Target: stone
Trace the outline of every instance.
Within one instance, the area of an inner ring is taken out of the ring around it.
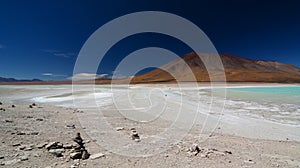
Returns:
[[[83,140],[80,135],[80,133],[77,133],[75,138],[72,140],[77,143],[82,147],[84,145]]]
[[[25,161],[29,159],[29,154],[26,154],[20,157],[21,162],[22,161]]]
[[[4,159],[4,155],[0,155],[0,159]]]
[[[19,147],[19,150],[23,150],[27,147],[24,145],[23,145]]]
[[[14,159],[12,160],[4,161],[0,164],[3,165],[13,165],[18,163],[22,161],[19,159]]]
[[[96,153],[98,154],[94,154],[90,155],[90,159],[92,159],[92,160],[100,158],[105,157],[105,154],[101,153]]]
[[[38,132],[31,132],[26,135],[38,135],[40,133]]]
[[[67,149],[71,149],[75,146],[72,144],[67,144],[63,146],[65,147],[63,148]]]
[[[23,150],[28,151],[30,151],[34,148],[30,147],[27,147]]]
[[[70,158],[74,160],[77,159],[81,159],[82,157],[82,156],[81,152],[75,152],[70,154]]]
[[[33,103],[32,106],[36,106],[36,103]]]
[[[14,120],[5,119],[5,122],[10,123],[14,122],[12,121]]]
[[[64,152],[66,151],[63,149],[50,149],[49,152],[50,153],[57,157],[62,157]]]
[[[124,127],[116,127],[115,130],[118,131],[124,130]]]
[[[48,150],[57,148],[56,147],[58,142],[50,142],[50,143],[45,146],[45,148]]]
[[[43,148],[48,144],[46,142],[42,143],[41,143],[35,146],[39,149]]]
[[[201,154],[200,157],[203,158],[207,158],[209,156],[205,154]]]
[[[4,103],[0,102],[0,106],[1,105]]]
[[[232,152],[230,151],[224,151],[225,154],[232,154]]]
[[[70,124],[65,126],[67,127],[65,128],[75,129],[76,128],[74,124]]]
[[[140,141],[140,138],[137,132],[133,132],[131,136],[132,140],[136,140],[134,141],[138,142]]]
[[[82,159],[85,160],[89,158],[90,156],[90,154],[86,151],[88,150],[83,150],[82,153]]]
[[[26,133],[24,132],[18,132],[15,134],[20,135],[26,135]]]
[[[29,105],[29,108],[33,108],[33,106],[31,105]]]
[[[22,144],[20,143],[16,143],[12,144],[13,147],[20,146]]]
[[[15,108],[17,106],[13,105],[12,104],[12,108]]]
[[[43,121],[43,118],[37,118],[36,121]]]

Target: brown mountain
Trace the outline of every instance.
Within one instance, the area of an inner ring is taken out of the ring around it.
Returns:
[[[225,71],[226,81],[231,82],[269,82],[292,83],[300,83],[300,68],[289,64],[284,64],[279,62],[273,61],[254,60],[248,59],[243,58],[229,54],[222,54],[220,55]],[[174,75],[177,81],[191,81],[196,78],[197,81],[202,82],[207,82],[211,81],[207,72],[208,67],[205,67],[201,59],[205,60],[209,63],[212,62],[215,55],[211,54],[203,54],[189,53],[166,64],[162,66],[147,73],[137,76],[132,79],[132,83],[162,82],[175,82]],[[209,67],[211,73],[210,75],[214,77],[214,81],[223,81],[221,70],[219,65],[215,67]],[[193,76],[194,73],[195,78]],[[200,60],[199,55],[201,58]],[[173,76],[169,75],[172,74]]]

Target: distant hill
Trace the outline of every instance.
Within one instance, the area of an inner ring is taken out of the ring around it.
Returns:
[[[0,77],[0,82],[40,82],[43,80],[37,79],[28,80],[24,79],[20,80],[13,78],[6,78]]]
[[[300,83],[300,68],[289,64],[284,64],[276,61],[254,60],[243,58],[229,54],[221,54],[220,56],[225,70],[226,78],[226,82],[268,82],[291,83]],[[132,83],[164,82],[172,82],[176,80],[170,74],[175,74],[177,81],[193,81],[193,74],[198,82],[209,82],[210,79],[205,66],[199,57],[196,53],[189,53],[166,64],[161,67],[167,69],[168,72],[164,71],[159,68],[153,70],[144,74],[136,76],[132,79]],[[213,75],[216,79],[221,81],[222,79],[220,76],[220,68],[218,71],[217,67],[213,67],[217,69],[211,69]],[[205,54],[197,53],[202,57],[200,58],[209,59],[215,55],[209,54]],[[189,68],[191,69],[193,73],[190,73]],[[184,62],[188,65],[187,67]]]

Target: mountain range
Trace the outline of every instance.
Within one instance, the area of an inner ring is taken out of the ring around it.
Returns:
[[[0,77],[0,82],[39,82],[43,81],[39,79],[34,79],[30,80],[24,79],[19,80],[14,78],[8,78]]]
[[[257,60],[253,60],[240,57],[230,54],[221,54],[220,57],[223,65],[226,78],[225,80],[228,82],[268,82],[291,83],[300,83],[300,68],[293,65],[280,63],[275,61]],[[144,74],[136,76],[132,79],[132,83],[164,82],[171,82],[176,80],[179,81],[194,81],[195,78],[199,82],[208,82],[212,80],[217,81],[224,81],[224,78],[222,78],[222,64],[214,67],[206,67],[201,59],[206,59],[206,62],[211,63],[214,59],[215,54],[210,54],[198,53],[192,52],[174,60],[162,66]],[[209,77],[207,69],[211,72]]]

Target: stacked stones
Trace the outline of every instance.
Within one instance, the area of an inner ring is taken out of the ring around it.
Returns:
[[[70,158],[73,159],[88,159],[90,155],[84,145],[84,142],[80,135],[80,133],[77,133],[75,138],[72,140],[77,143],[74,145],[73,146],[72,153],[70,154]]]
[[[140,142],[140,138],[135,128],[131,128],[132,133],[131,134],[132,141],[133,140],[137,142]]]

